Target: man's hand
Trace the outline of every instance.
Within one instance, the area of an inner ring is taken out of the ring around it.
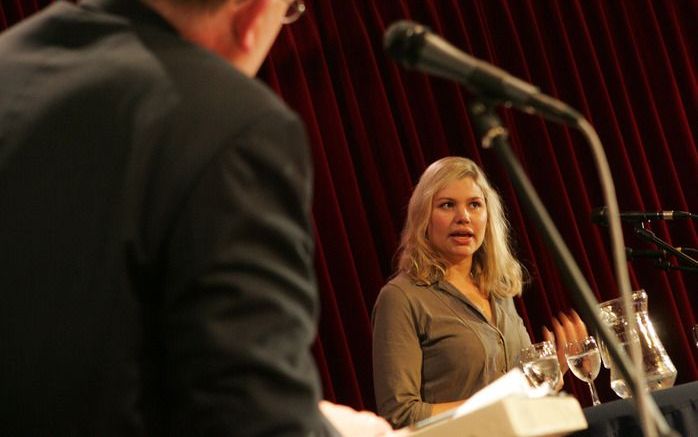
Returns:
[[[369,411],[357,411],[350,407],[336,404],[323,400],[319,404],[319,409],[336,429],[344,437],[367,437],[390,436],[399,435],[399,432],[393,432],[392,428],[386,420]]]

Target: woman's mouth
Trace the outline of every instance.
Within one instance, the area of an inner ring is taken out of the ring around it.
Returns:
[[[467,230],[459,230],[449,234],[449,237],[453,240],[458,244],[467,244],[474,239],[474,232]]]

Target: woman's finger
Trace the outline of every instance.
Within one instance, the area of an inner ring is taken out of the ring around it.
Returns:
[[[586,326],[576,311],[572,310],[571,309],[569,317],[575,329],[576,333],[578,339],[582,339],[588,337],[588,331]]]
[[[546,341],[551,341],[554,345],[556,341],[555,336],[544,324],[542,332],[543,332],[543,339]]]
[[[565,330],[560,322],[557,318],[553,317],[552,321],[552,325],[554,333],[554,340],[555,342],[558,360],[560,367],[561,373],[564,375],[568,368],[568,367],[564,351],[567,340]]]
[[[571,320],[562,311],[558,316],[562,325],[562,327],[565,332],[565,344],[573,341],[578,340],[577,334],[577,330]]]
[[[552,322],[552,327],[556,342],[559,346],[561,343],[564,347],[567,341],[567,338],[565,330],[560,322],[557,318],[553,317]]]

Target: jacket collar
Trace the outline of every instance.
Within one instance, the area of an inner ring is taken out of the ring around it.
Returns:
[[[80,7],[91,10],[103,11],[115,15],[121,16],[132,22],[157,27],[173,33],[178,33],[174,27],[155,11],[140,0],[84,0],[79,3]]]

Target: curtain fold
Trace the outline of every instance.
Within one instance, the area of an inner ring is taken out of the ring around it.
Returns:
[[[396,20],[408,19],[423,23],[458,47],[540,87],[543,92],[557,97],[583,112],[599,133],[609,160],[621,210],[684,210],[698,213],[698,154],[696,144],[698,81],[696,75],[698,6],[694,0],[361,0],[306,0],[308,11],[301,20],[284,29],[259,75],[306,121],[315,167],[314,229],[317,243],[315,258],[321,301],[319,333],[313,349],[327,398],[357,408],[374,408],[372,375],[370,313],[377,294],[394,269],[394,259],[412,187],[428,163],[447,155],[463,155],[482,165],[502,195],[511,222],[516,250],[532,277],[516,305],[534,340],[541,340],[541,327],[559,312],[571,308],[571,298],[540,235],[523,210],[510,179],[493,153],[479,146],[466,110],[472,95],[457,84],[403,69],[383,53],[383,31]],[[593,157],[580,133],[504,107],[499,111],[510,134],[512,146],[599,301],[618,297],[606,228],[591,223],[591,210],[604,204]],[[678,372],[677,384],[698,379],[698,351],[689,331],[698,320],[698,273],[657,268],[653,259],[632,259],[629,266],[633,287],[647,289],[651,317]],[[648,228],[675,247],[698,248],[695,222],[652,222]],[[1,0],[0,29],[6,28],[47,5],[47,0]],[[586,405],[591,405],[586,385],[568,374],[564,387]],[[636,249],[658,249],[635,235],[631,225],[624,224],[626,246]],[[608,384],[608,371],[602,371],[597,383],[602,400],[616,399]]]

